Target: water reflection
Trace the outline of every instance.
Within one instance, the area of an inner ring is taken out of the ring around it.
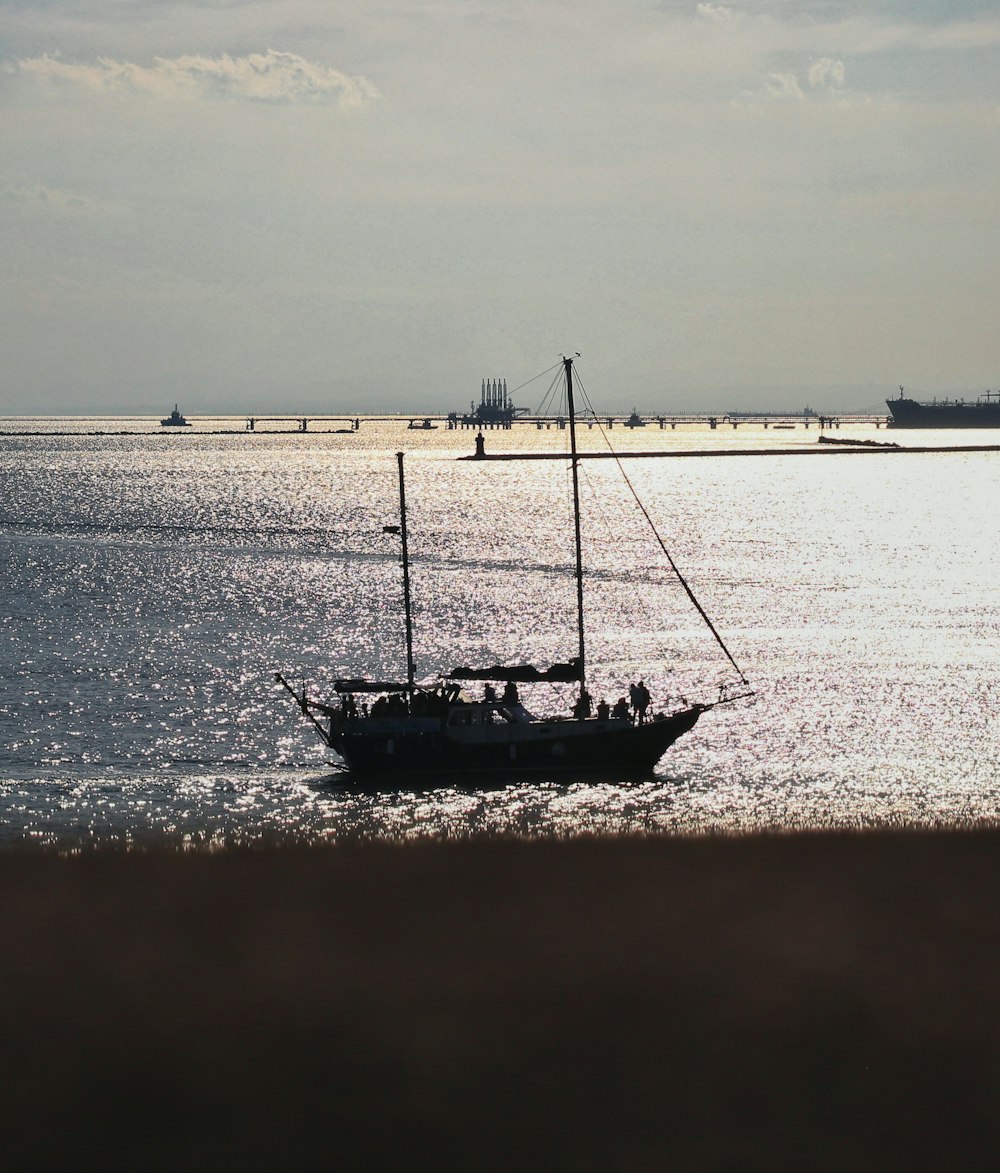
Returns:
[[[854,829],[890,826],[994,825],[998,822],[996,788],[982,779],[938,775],[904,780],[870,775],[851,779],[799,777],[792,783],[765,770],[744,778],[700,773],[696,777],[660,776],[633,782],[552,781],[479,788],[403,789],[371,793],[344,790],[332,777],[302,771],[178,777],[175,770],[164,775],[67,782],[50,775],[0,786],[0,799],[7,814],[0,845],[32,844],[61,851],[107,846],[137,849],[170,846],[187,850],[280,843],[315,844],[367,840],[456,839],[478,836],[561,837],[610,834],[741,834],[763,831]]]
[[[166,843],[191,849],[233,844],[464,835],[695,834],[772,829],[992,823],[1000,806],[995,766],[1000,750],[997,685],[1000,535],[975,506],[996,493],[991,454],[633,462],[628,470],[686,574],[759,690],[756,706],[713,711],[669,751],[653,778],[625,783],[558,779],[368,795],[346,790],[331,776],[323,751],[271,683],[276,667],[322,691],[335,676],[365,670],[390,677],[400,670],[402,641],[398,551],[380,532],[395,516],[395,434],[372,431],[355,448],[339,437],[193,438],[181,445],[123,438],[20,441],[0,447],[0,558],[3,564],[4,639],[0,653],[0,844],[31,843],[53,848]],[[478,465],[453,459],[472,439],[439,432],[417,438],[408,478],[420,676],[472,661],[564,659],[574,603],[564,469],[555,463]],[[614,699],[629,680],[643,675],[658,700],[715,691],[724,664],[632,520],[607,463],[591,463],[583,480],[595,525],[585,535],[594,695]],[[558,436],[529,430],[489,439],[498,446],[555,446]],[[678,444],[718,443],[717,437],[669,437]]]

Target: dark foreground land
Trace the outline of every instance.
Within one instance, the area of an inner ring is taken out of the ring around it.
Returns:
[[[783,1170],[989,1169],[995,1167],[1000,1128],[1000,833],[984,832],[677,841],[484,842],[242,852],[210,856],[98,855],[66,860],[30,855],[0,855],[0,1160],[5,1168],[253,1169],[336,1168]]]

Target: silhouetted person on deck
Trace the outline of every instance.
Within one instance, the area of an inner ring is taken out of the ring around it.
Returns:
[[[651,696],[643,681],[641,679],[636,687],[636,693],[635,704],[637,715],[638,724],[646,723],[646,714],[651,701]]]
[[[589,692],[582,690],[573,710],[573,714],[576,719],[583,720],[591,716],[592,708],[592,699]]]
[[[506,704],[519,704],[519,693],[516,685],[513,680],[508,680],[505,684],[504,690],[502,696],[502,701]]]
[[[609,719],[611,710],[606,700],[602,699],[598,704],[596,710],[597,719],[604,721]]]
[[[618,720],[630,720],[630,713],[629,704],[624,696],[618,699],[613,709],[613,717]]]
[[[494,687],[491,683],[487,683],[484,688],[484,703],[495,703],[497,699],[497,695]]]

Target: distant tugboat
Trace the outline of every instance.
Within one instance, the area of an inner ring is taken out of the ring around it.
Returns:
[[[639,414],[637,408],[634,407],[629,417],[625,422],[625,427],[634,428],[645,427],[646,423]]]
[[[175,402],[175,406],[172,412],[168,417],[161,419],[161,426],[168,427],[186,427],[191,426],[182,414],[178,411],[178,406]]]

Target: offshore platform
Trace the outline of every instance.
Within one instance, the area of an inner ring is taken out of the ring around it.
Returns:
[[[529,408],[517,408],[508,394],[506,379],[482,379],[480,404],[471,403],[469,412],[461,415],[455,412],[449,413],[447,420],[449,428],[477,426],[495,428],[510,428],[515,419],[530,414]]]

